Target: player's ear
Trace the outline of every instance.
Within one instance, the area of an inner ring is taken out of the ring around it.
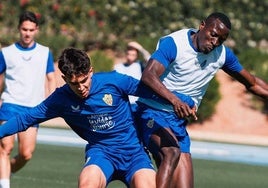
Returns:
[[[200,23],[199,30],[202,30],[205,26],[205,21],[203,21]]]

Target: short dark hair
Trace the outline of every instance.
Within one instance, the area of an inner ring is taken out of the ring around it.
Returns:
[[[20,15],[19,22],[18,26],[20,27],[23,22],[26,21],[30,21],[34,23],[38,26],[39,24],[38,20],[36,16],[33,12],[27,11],[24,12]]]
[[[231,30],[231,24],[230,20],[227,15],[226,15],[223,13],[219,12],[215,12],[211,14],[205,19],[205,23],[206,23],[212,20],[213,18],[213,20],[218,19],[230,30]]]
[[[63,50],[58,60],[58,67],[63,74],[68,77],[73,77],[71,76],[76,75],[87,74],[89,71],[91,66],[91,62],[89,57],[85,51],[71,47]]]

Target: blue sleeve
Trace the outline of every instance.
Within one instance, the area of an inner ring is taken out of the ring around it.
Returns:
[[[17,133],[18,132],[24,131],[28,129],[31,126],[38,123],[45,121],[40,117],[42,117],[39,106],[38,106],[28,110],[28,111],[17,116],[15,116],[7,121],[7,122],[0,126],[0,138]]]
[[[52,51],[49,51],[47,64],[47,68],[46,72],[47,74],[51,72],[54,72],[55,71],[54,64],[53,56],[51,52]]]
[[[36,124],[40,123],[53,118],[58,117],[58,109],[59,109],[57,105],[58,104],[63,101],[57,100],[58,98],[56,91],[54,93],[49,96],[46,100],[26,112],[14,117],[8,120],[7,122],[0,126],[0,138],[17,133],[18,132],[24,131],[26,130],[33,125]]]
[[[0,138],[4,138],[3,137],[11,135],[16,133],[27,129],[27,128],[20,127],[20,125],[17,121],[17,119],[18,118],[14,117],[10,119],[5,123],[0,126]]]
[[[115,78],[116,78],[115,82],[117,85],[117,86],[125,96],[130,95],[146,98],[151,98],[153,94],[152,90],[142,82],[130,76],[123,74],[122,74],[115,72],[116,74]]]
[[[4,57],[2,51],[0,51],[0,73],[1,75],[4,71],[5,73],[6,67],[6,65]]]
[[[222,68],[225,72],[240,72],[243,68],[243,67],[240,63],[238,59],[232,51],[227,47],[225,47],[226,51],[226,57],[225,62]]]
[[[168,37],[161,38],[158,43],[158,45],[156,51],[152,53],[151,59],[154,59],[158,61],[165,67],[166,67],[176,59],[177,53],[177,48],[174,42],[173,38],[168,36]]]

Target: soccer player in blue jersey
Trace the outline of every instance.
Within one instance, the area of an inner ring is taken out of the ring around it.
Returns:
[[[267,101],[268,97],[268,85],[258,77],[254,76],[244,69],[235,55],[229,48],[222,44],[227,38],[231,29],[231,24],[229,19],[225,14],[216,12],[211,14],[200,24],[199,29],[183,29],[170,34],[161,38],[158,43],[157,48],[153,53],[142,75],[142,81],[154,91],[167,100],[173,106],[164,106],[157,100],[139,98],[139,103],[140,107],[138,111],[139,116],[139,120],[142,125],[143,140],[146,146],[153,155],[158,167],[157,178],[157,188],[171,187],[190,188],[194,187],[192,161],[190,151],[190,139],[186,129],[187,121],[187,117],[192,117],[197,120],[196,111],[205,93],[209,83],[219,69],[221,69],[244,85],[251,93],[261,97]]]
[[[0,89],[1,93],[0,122],[1,123],[22,112],[38,104],[44,100],[46,92],[46,78],[47,80],[49,93],[53,92],[56,86],[56,81],[53,57],[48,47],[47,47],[35,42],[35,36],[37,35],[39,28],[38,20],[33,12],[25,11],[20,17],[18,27],[20,37],[19,41],[9,46],[2,48],[0,54]],[[24,132],[17,134],[18,138],[18,154],[10,160],[10,155],[14,145],[15,136],[14,135],[0,139],[0,188],[10,188],[10,172],[14,173],[23,167],[31,158],[35,148],[38,124]]]
[[[34,124],[42,122],[55,117],[62,117],[71,128],[82,138],[88,142],[85,151],[85,164],[79,178],[79,187],[82,188],[96,187],[101,188],[106,187],[111,180],[116,179],[123,181],[128,187],[151,188],[155,188],[155,171],[148,155],[145,151],[138,138],[136,130],[134,126],[128,95],[140,96],[145,95],[139,80],[137,80],[132,77],[118,73],[115,71],[107,73],[97,73],[93,74],[93,70],[90,64],[90,59],[84,51],[73,48],[67,48],[62,53],[58,61],[58,66],[66,83],[65,85],[57,89],[45,100],[40,104],[27,112],[13,118],[8,121],[0,127],[0,139],[1,137],[25,130]]]

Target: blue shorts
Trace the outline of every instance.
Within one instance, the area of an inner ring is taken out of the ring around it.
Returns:
[[[103,172],[106,178],[107,184],[114,180],[121,180],[129,187],[132,178],[135,172],[141,169],[154,169],[153,165],[148,155],[141,146],[139,151],[133,153],[133,151],[124,151],[118,152],[105,149],[101,148],[91,148],[88,144],[86,151],[85,157],[86,161],[84,167],[91,165],[97,165]]]
[[[186,127],[188,120],[184,118],[179,118],[174,112],[170,111],[171,112],[155,109],[150,107],[138,101],[137,103],[138,105],[137,111],[134,114],[139,137],[140,137],[146,147],[148,147],[151,135],[160,128],[169,128],[173,132],[176,137],[178,141],[178,145],[180,148],[181,152],[186,153],[190,153],[190,139]],[[194,101],[189,96],[178,93],[173,93],[182,101],[186,103],[191,107],[195,106],[194,105]],[[162,98],[157,98],[154,100],[165,102]]]
[[[19,105],[8,103],[3,103],[0,108],[0,121],[7,121],[13,117],[30,109],[31,109],[31,107],[27,107]],[[36,124],[31,127],[37,127],[38,129],[39,125],[39,124]]]
[[[144,105],[141,104],[136,114],[138,116],[137,124],[139,132],[139,136],[140,136],[145,146],[148,147],[148,146],[152,133],[162,127],[165,128],[169,128],[174,134],[178,140],[178,144],[180,147],[181,152],[186,153],[190,153],[190,139],[187,131],[186,128],[188,121],[187,119],[180,119],[175,113],[163,111],[158,110],[149,108]]]

